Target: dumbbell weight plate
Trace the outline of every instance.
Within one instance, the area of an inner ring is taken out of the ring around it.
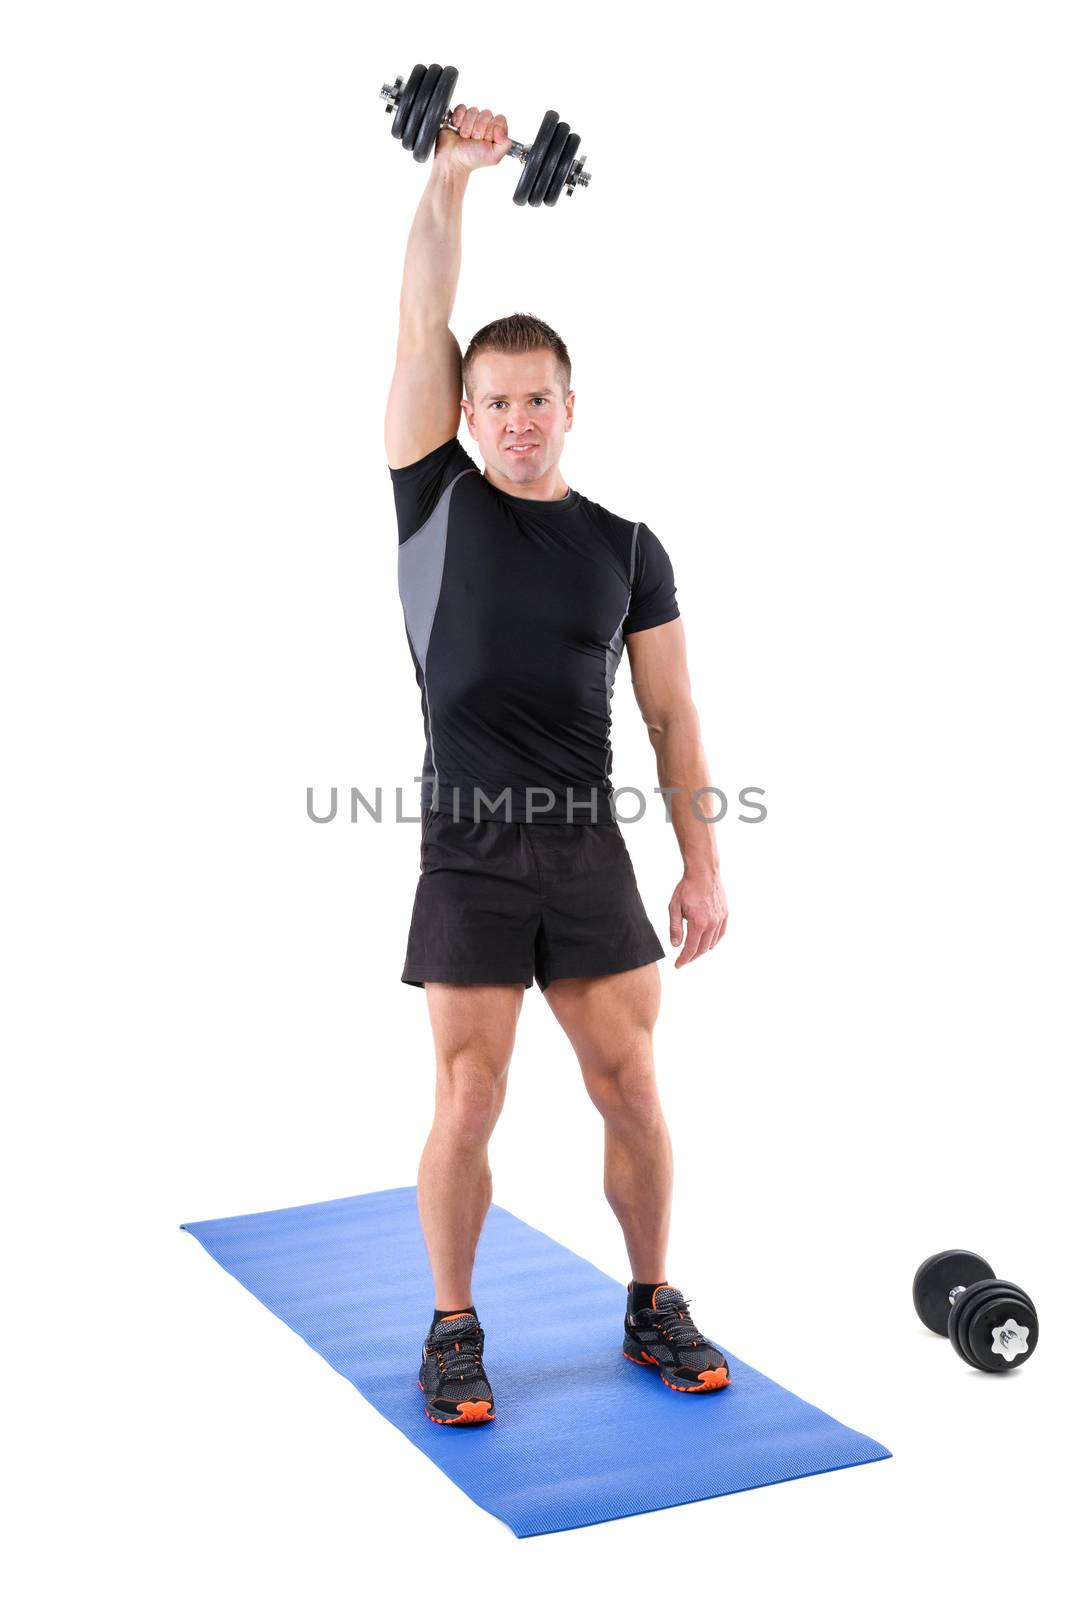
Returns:
[[[549,109],[545,114],[536,137],[523,164],[523,170],[513,196],[514,204],[523,205],[528,201],[534,184],[539,173],[559,120],[558,114]]]
[[[391,133],[394,138],[402,140],[413,104],[426,72],[425,64],[415,64],[401,90],[392,115]]]
[[[924,1325],[932,1331],[942,1336],[947,1336],[951,1306],[948,1296],[951,1290],[960,1285],[969,1286],[981,1280],[990,1280],[994,1278],[993,1270],[987,1261],[975,1254],[961,1250],[947,1250],[929,1257],[918,1269],[913,1282],[913,1300],[916,1312]]]
[[[413,150],[414,160],[423,163],[433,153],[440,130],[451,104],[451,96],[457,82],[458,70],[451,65],[442,69],[435,88],[431,94]]]
[[[402,140],[403,148],[409,152],[413,150],[420,136],[424,136],[424,123],[429,104],[438,85],[442,69],[438,63],[432,63],[428,67],[415,96],[403,133]]]
[[[952,1346],[967,1364],[980,1371],[980,1366],[965,1336],[970,1315],[986,1297],[990,1289],[992,1300],[998,1291],[1006,1288],[1006,1284],[993,1276],[983,1280],[977,1279],[967,1288],[966,1293],[958,1298],[951,1310],[948,1320],[948,1337]]]
[[[1038,1335],[1038,1325],[1033,1301],[1021,1287],[1000,1279],[976,1285],[960,1300],[954,1325],[955,1335],[951,1342],[960,1355],[980,1370],[991,1371],[1008,1370],[1024,1361],[1031,1352]],[[1007,1360],[1004,1354],[993,1352],[994,1328],[1001,1329],[1011,1318],[1017,1326],[1029,1329],[1023,1353],[1015,1347],[1011,1359]]]
[[[1032,1299],[1022,1290],[1012,1288],[972,1308],[966,1326],[966,1343],[981,1367],[988,1371],[1010,1371],[1023,1364],[1034,1351],[1039,1335],[1038,1319]],[[1027,1328],[1027,1335],[1022,1338],[1017,1332]]]
[[[1010,1370],[1023,1363],[1033,1351],[1038,1338],[1038,1324],[1033,1301],[1021,1287],[1005,1280],[992,1279],[973,1284],[953,1308],[948,1327],[948,1336],[955,1351],[977,1370],[993,1372]],[[1026,1349],[1013,1355],[1011,1359],[993,1351],[994,1329],[1001,1327],[1011,1319],[1020,1326],[1028,1329]]]
[[[570,131],[569,124],[560,121],[556,126],[530,192],[528,202],[532,206],[539,206],[543,201],[547,191],[556,174],[557,165]]]
[[[553,206],[557,201],[564,187],[580,143],[580,136],[571,132],[568,136],[557,161],[555,169],[544,195],[543,204]]]

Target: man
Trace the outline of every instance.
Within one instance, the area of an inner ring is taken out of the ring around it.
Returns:
[[[418,1171],[419,1213],[434,1280],[435,1304],[419,1377],[427,1417],[444,1425],[481,1423],[496,1415],[471,1286],[475,1251],[493,1191],[486,1147],[501,1110],[522,996],[535,978],[575,1050],[587,1089],[605,1124],[605,1192],[622,1228],[632,1271],[624,1320],[623,1352],[682,1393],[705,1393],[729,1382],[726,1359],[694,1325],[685,1299],[664,1271],[672,1186],[672,1148],[658,1099],[652,1049],[664,951],[646,915],[610,800],[609,700],[623,644],[685,865],[668,910],[678,968],[708,952],[725,932],[727,914],[713,832],[697,800],[709,787],[669,558],[647,526],[617,517],[567,486],[558,465],[574,407],[569,356],[558,334],[534,317],[511,316],[480,330],[463,357],[448,324],[458,283],[462,201],[471,171],[500,162],[509,143],[505,117],[459,105],[453,115],[459,133],[442,129],[406,253],[397,359],[387,410],[385,442],[400,526],[399,582],[425,724],[421,868],[402,979],[426,990],[437,1061],[436,1116]],[[483,474],[457,440],[460,407],[486,466]]]

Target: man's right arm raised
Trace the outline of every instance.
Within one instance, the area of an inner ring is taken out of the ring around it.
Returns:
[[[462,205],[470,172],[477,166],[496,165],[510,144],[505,117],[459,105],[452,116],[461,133],[441,129],[427,185],[414,219],[408,241],[400,303],[400,324],[395,368],[386,411],[385,444],[388,466],[397,469],[419,460],[456,435],[461,411],[461,349],[448,324],[454,305],[460,267]]]

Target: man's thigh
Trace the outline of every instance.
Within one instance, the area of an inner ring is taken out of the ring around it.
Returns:
[[[465,984],[430,981],[424,984],[438,1064],[444,1068],[461,1061],[499,1074],[505,1071],[511,1057],[525,989],[522,983]]]
[[[634,1054],[650,1050],[651,1035],[659,1012],[661,997],[661,977],[656,961],[639,967],[598,977],[553,979],[544,990],[544,996],[567,1035],[583,1067],[604,1070],[632,1059]]]

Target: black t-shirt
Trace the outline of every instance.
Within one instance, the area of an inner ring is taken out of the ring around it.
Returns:
[[[610,822],[610,699],[625,636],[678,618],[672,563],[649,528],[614,515],[574,490],[553,501],[520,498],[495,488],[455,437],[415,463],[391,469],[399,532],[399,588],[422,705],[426,743],[421,805],[460,818],[536,821]]]

